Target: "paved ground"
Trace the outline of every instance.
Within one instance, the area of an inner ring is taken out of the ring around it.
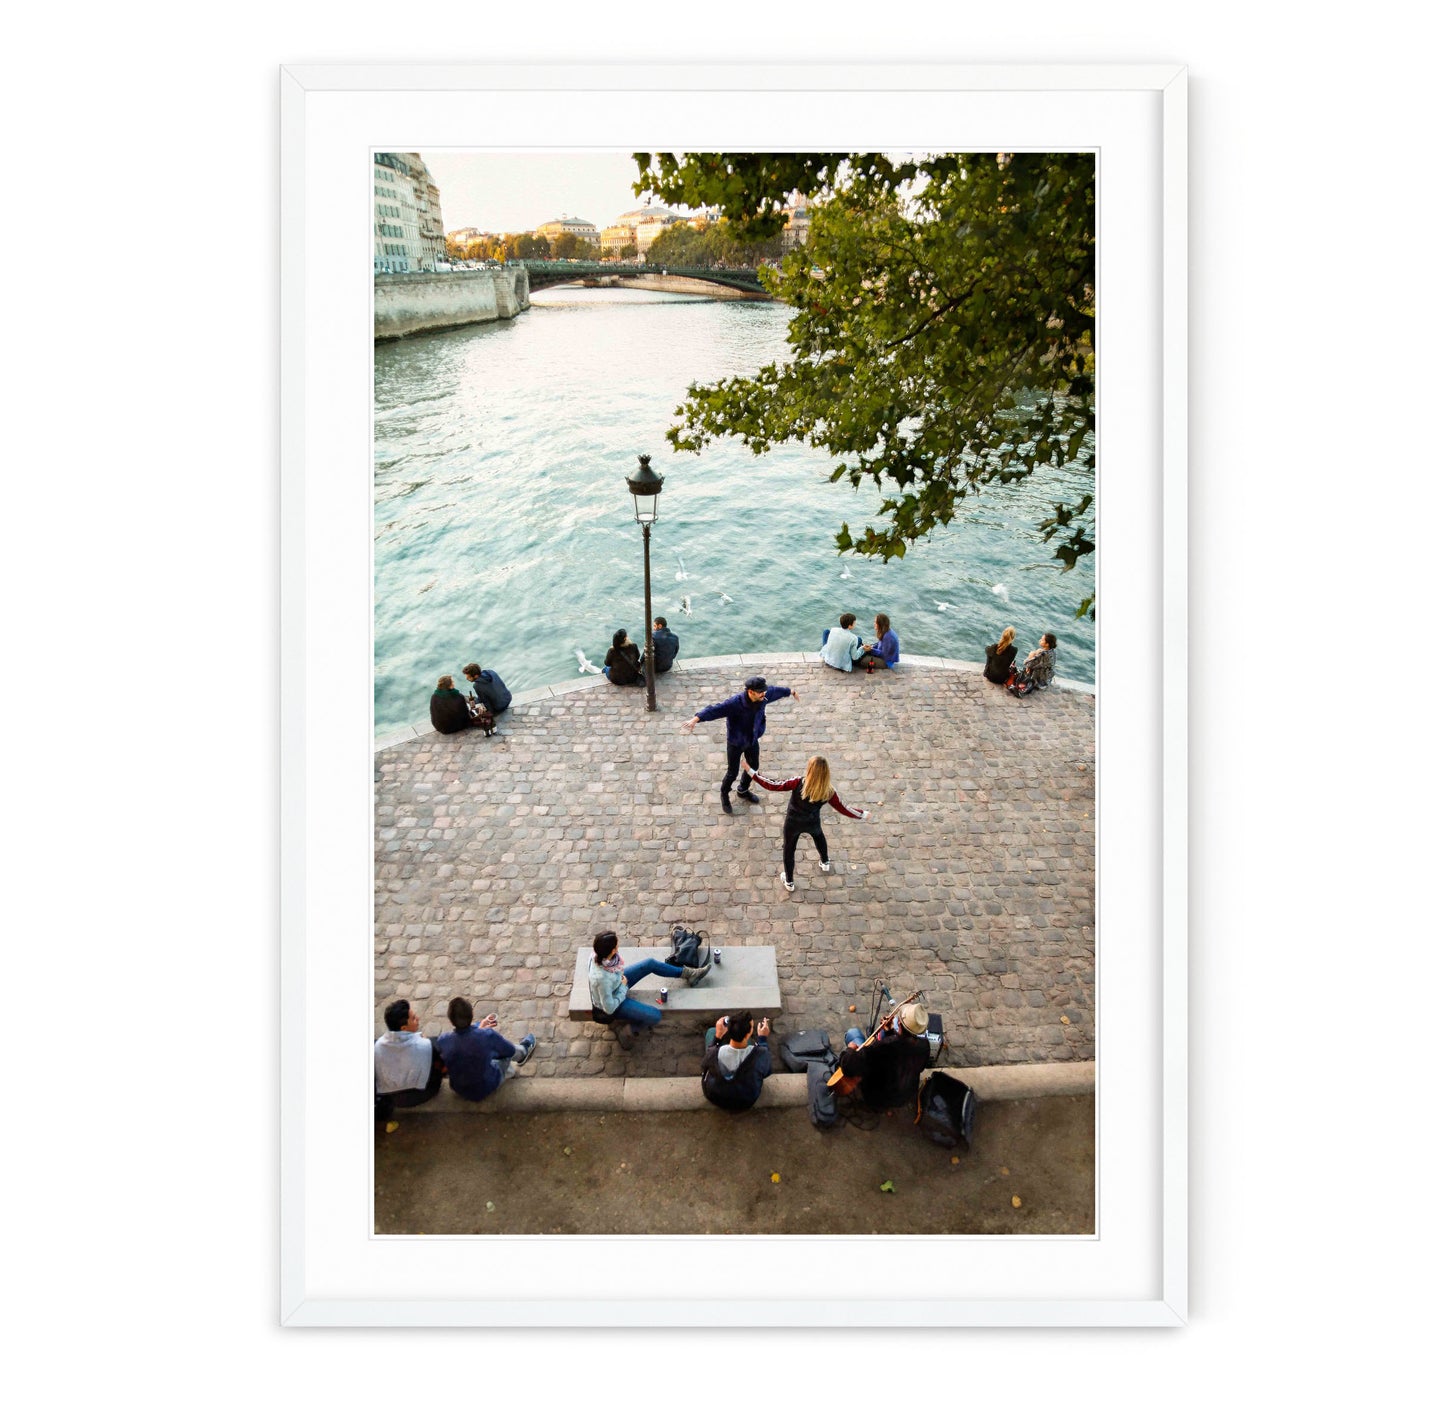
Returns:
[[[424,1033],[445,1030],[445,1003],[457,992],[499,1016],[504,1035],[533,1029],[541,1042],[529,1073],[547,1075],[690,1074],[697,1068],[698,1026],[667,1021],[626,1057],[606,1029],[565,1018],[575,949],[610,927],[627,943],[664,944],[672,922],[704,926],[712,944],[775,944],[783,1002],[779,1032],[819,1025],[839,1034],[883,978],[897,995],[917,990],[944,1019],[954,1066],[1094,1058],[1094,698],[1056,688],[1019,701],[985,682],[977,668],[906,666],[875,677],[841,675],[793,654],[790,659],[678,670],[659,680],[657,713],[645,712],[645,691],[601,685],[515,704],[501,719],[502,738],[430,733],[376,753],[375,1025],[386,1002],[403,995],[420,1008]],[[799,850],[797,891],[789,896],[778,881],[784,794],[762,794],[762,804],[723,815],[717,795],[724,764],[724,722],[682,729],[699,706],[727,697],[756,669],[801,695],[770,706],[761,770],[770,777],[789,777],[815,752],[827,756],[843,799],[874,814],[866,825],[824,810],[834,872],[821,874],[806,838]]]
[[[971,1151],[943,1149],[914,1129],[911,1112],[861,1118],[821,1134],[801,1109],[756,1110],[737,1117],[713,1110],[669,1113],[438,1115],[401,1114],[396,1132],[377,1130],[375,1148],[375,1224],[378,1234],[718,1233],[1089,1234],[1094,1230],[1094,1096],[1084,1095],[981,1103]],[[660,1214],[658,1183],[696,1183],[698,1190],[670,1190]]]

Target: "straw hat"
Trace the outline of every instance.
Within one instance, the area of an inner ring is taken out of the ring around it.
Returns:
[[[928,1020],[927,1014],[917,1002],[910,1002],[902,1010],[899,1020],[904,1029],[915,1035],[923,1035],[927,1032]]]

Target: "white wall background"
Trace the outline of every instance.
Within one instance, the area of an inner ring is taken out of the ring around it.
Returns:
[[[102,6],[12,15],[5,106],[14,215],[2,223],[8,284],[4,587],[10,607],[6,984],[11,1017],[6,1208],[11,1373],[35,1395],[90,1395],[105,1380],[155,1397],[459,1391],[540,1396],[597,1388],[597,1338],[282,1332],[277,1328],[273,1008],[276,992],[276,258],[277,64],[320,60],[1181,61],[1190,64],[1193,186],[1193,1321],[1185,1331],[861,1338],[615,1339],[603,1345],[640,1389],[663,1390],[670,1360],[770,1396],[857,1392],[1190,1398],[1281,1389],[1327,1396],[1414,1391],[1439,1240],[1439,1159],[1425,1147],[1437,1111],[1438,845],[1426,839],[1440,781],[1437,685],[1392,679],[1403,656],[1434,657],[1439,372],[1438,116],[1429,95],[1440,25],[1423,6],[1336,7],[1034,0],[1026,6],[779,7],[698,15],[589,6],[583,15],[367,3]],[[126,230],[138,164],[154,159],[174,237]],[[158,244],[177,249],[172,267],[146,267]]]

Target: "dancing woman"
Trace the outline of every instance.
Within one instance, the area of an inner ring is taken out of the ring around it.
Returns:
[[[826,839],[821,826],[821,811],[824,805],[830,805],[844,816],[859,820],[867,820],[867,810],[854,810],[844,803],[833,788],[828,762],[819,755],[809,760],[803,774],[784,781],[770,780],[751,768],[745,758],[742,762],[743,770],[759,785],[771,791],[791,791],[784,822],[783,845],[783,869],[779,877],[786,890],[793,891],[796,846],[801,835],[805,833],[811,837],[818,852],[820,870],[826,874],[831,870]]]

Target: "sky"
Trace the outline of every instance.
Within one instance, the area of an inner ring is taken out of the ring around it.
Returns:
[[[471,226],[488,233],[525,232],[564,215],[581,217],[601,229],[644,202],[630,188],[638,173],[630,153],[540,151],[499,154],[450,149],[420,151],[439,190],[444,230],[448,231]]]

